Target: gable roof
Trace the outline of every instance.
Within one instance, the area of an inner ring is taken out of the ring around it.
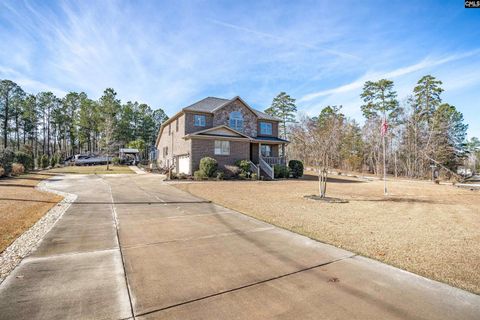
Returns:
[[[238,99],[248,108],[260,119],[274,121],[282,121],[278,118],[267,114],[258,110],[252,108],[242,99],[238,96],[231,99],[227,99],[214,97],[208,97],[201,100],[187,107],[183,108],[183,110],[191,111],[206,112],[211,113],[221,108],[231,102]]]
[[[215,127],[191,133],[185,136],[184,138],[189,138],[193,136],[212,136],[227,137],[231,137],[242,138],[251,139],[250,137],[225,125],[221,125]]]
[[[218,107],[231,100],[221,98],[213,97],[208,97],[196,102],[195,103],[184,108],[183,109],[183,110],[196,111],[207,112],[211,112]]]

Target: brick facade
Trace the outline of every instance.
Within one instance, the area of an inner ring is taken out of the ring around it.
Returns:
[[[220,130],[212,131],[209,137],[203,136],[190,136],[184,139],[188,135],[222,125],[229,127],[230,113],[236,111],[241,113],[243,117],[243,126],[242,133],[252,138],[271,137],[278,137],[279,129],[278,121],[259,119],[256,113],[254,112],[239,99],[236,99],[223,106],[220,105],[210,113],[201,108],[197,110],[191,110],[185,109],[174,116],[162,129],[161,134],[157,142],[158,158],[157,160],[159,167],[166,168],[175,164],[178,171],[178,160],[179,156],[190,155],[190,172],[191,174],[198,169],[201,158],[209,156],[217,160],[220,168],[226,165],[232,165],[238,160],[248,159],[257,164],[259,160],[258,155],[259,144],[246,138],[230,138],[223,136],[218,136],[225,134],[230,135],[229,131],[225,133]],[[215,140],[230,140],[230,155],[215,155],[214,150]],[[272,123],[272,135],[260,134],[260,122]],[[271,147],[271,156],[275,157],[279,156],[279,152],[280,144],[266,141],[264,144],[269,144]],[[205,116],[205,126],[202,127],[194,125],[194,121],[195,115],[201,115]],[[168,149],[168,154],[163,153]]]
[[[226,165],[232,165],[238,160],[249,159],[250,155],[250,141],[230,141],[230,155],[214,155],[214,140],[206,139],[192,139],[191,148],[191,160],[192,172],[193,172],[199,169],[199,165],[201,158],[206,157],[211,157],[216,159],[218,163],[218,167],[221,169]]]
[[[213,127],[213,116],[212,114],[204,113],[196,112],[198,113],[192,112],[186,112],[185,115],[185,127],[184,134],[188,134],[203,130],[208,129]],[[203,127],[197,126],[194,125],[194,116],[197,115],[204,115],[205,117],[205,124],[207,124]]]
[[[166,167],[172,165],[175,157],[179,155],[189,154],[191,149],[191,141],[183,139],[185,132],[185,115],[183,114],[176,119],[171,122],[164,129],[160,138],[159,144],[157,145],[158,153],[157,163],[159,167]],[[168,148],[168,154],[164,156],[164,148]]]
[[[265,120],[259,119],[261,120],[258,120],[257,128],[258,136],[263,136],[278,137],[278,122]],[[272,133],[271,135],[263,134],[261,133],[260,128],[260,124],[261,122],[270,123],[272,124]]]

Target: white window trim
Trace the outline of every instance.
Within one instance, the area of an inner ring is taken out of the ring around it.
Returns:
[[[242,113],[239,111],[232,111],[230,114],[229,123],[229,127],[237,131],[243,131],[244,120],[243,117]],[[238,118],[232,117],[233,112],[234,113],[236,113],[240,116]]]
[[[268,122],[260,122],[260,133],[263,134],[268,135],[272,135],[273,133],[273,127],[272,123]],[[269,128],[269,132],[265,132],[263,129],[265,128]]]
[[[230,141],[222,140],[215,140],[214,143],[214,154],[217,155],[230,155]]]
[[[205,127],[206,125],[206,116],[204,115],[194,115],[194,126],[199,127]],[[197,123],[197,119],[202,119],[200,120]]]

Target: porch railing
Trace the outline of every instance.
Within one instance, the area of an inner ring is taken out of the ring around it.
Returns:
[[[286,165],[286,158],[284,157],[263,157],[262,155],[262,158],[265,162],[271,166],[278,164],[282,165]]]
[[[250,171],[254,173],[257,173],[259,176],[259,168],[251,161],[249,161],[250,167]]]
[[[261,157],[259,163],[259,167],[272,179],[274,179],[274,171],[273,167],[266,162],[263,157]]]

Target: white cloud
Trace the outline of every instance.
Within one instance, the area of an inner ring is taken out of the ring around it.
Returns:
[[[384,78],[388,79],[392,79],[407,75],[412,73],[444,64],[476,55],[480,53],[479,49],[452,55],[442,58],[433,59],[428,57],[421,61],[412,65],[400,68],[387,72],[382,73],[380,72],[366,72],[363,76],[352,82],[341,86],[312,93],[307,94],[301,97],[298,101],[301,102],[305,102],[313,100],[320,97],[344,93],[362,88],[365,82],[369,80],[375,80]]]

